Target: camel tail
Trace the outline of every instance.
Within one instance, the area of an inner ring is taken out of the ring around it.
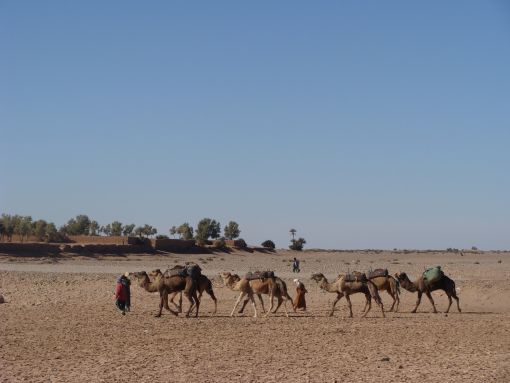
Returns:
[[[396,286],[397,294],[400,295],[401,295],[400,284],[400,283],[398,279],[394,278],[396,282]]]

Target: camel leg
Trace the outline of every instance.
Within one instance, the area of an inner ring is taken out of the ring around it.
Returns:
[[[238,313],[242,314],[245,308],[245,307],[250,300],[248,296],[243,302],[243,305],[242,303],[241,307],[238,312]]]
[[[453,297],[456,301],[457,306],[458,310],[458,312],[462,312],[461,311],[459,303],[459,299],[456,294],[455,289],[452,294]]]
[[[416,305],[414,309],[411,313],[416,313],[417,309],[420,304],[422,296],[422,292],[420,291],[418,291],[418,297],[416,303]]]
[[[368,295],[366,295],[366,305],[368,305],[367,309],[362,316],[364,319],[368,313],[371,309],[371,301],[372,299],[370,294]]]
[[[277,306],[275,310],[274,309],[273,313],[276,313],[281,305],[283,301],[283,298],[281,296],[277,296]]]
[[[351,319],[353,317],[352,306],[351,299],[350,301],[350,297],[351,296],[347,295],[345,297],[347,301],[350,315]],[[363,314],[363,318],[366,314],[366,312],[364,316]],[[368,311],[367,312],[368,314]]]
[[[448,306],[445,312],[446,313],[448,313],[450,308],[452,304],[452,299],[451,295],[447,293],[447,297],[449,302]]]
[[[270,306],[268,310],[265,315],[265,317],[266,317],[272,312],[274,300],[274,296],[272,292],[270,294]]]
[[[396,305],[395,312],[398,312],[400,301],[399,293],[400,292],[396,291],[394,293],[396,301]]]
[[[217,300],[211,287],[210,289],[206,290],[207,293],[211,298],[214,302],[214,309],[213,314],[216,314],[217,310]]]
[[[265,313],[266,311],[264,306],[264,302],[261,294],[257,294],[259,300],[262,307],[262,312]],[[245,307],[250,300],[250,299],[248,296],[244,301],[242,306],[238,313],[242,313],[243,312]]]
[[[363,312],[364,314],[367,308],[370,304],[370,298],[371,300],[370,296],[365,296],[366,298],[365,305],[361,313],[363,314]]]
[[[265,313],[266,311],[264,306],[264,302],[261,294],[257,294],[257,295],[262,307],[262,312]]]
[[[160,293],[160,303],[159,312],[156,316],[156,317],[160,317],[162,315],[162,311],[163,307],[167,310],[171,312],[171,313],[176,316],[179,314],[175,311],[171,310],[168,304],[168,292],[164,291],[165,292]]]
[[[287,301],[287,299],[283,299],[284,308],[285,314],[287,318],[289,317],[286,305]]]
[[[190,304],[188,310],[186,314],[186,317],[189,317],[192,309],[195,303],[193,298],[190,293],[185,293],[186,297],[189,301]]]
[[[379,302],[376,302],[379,306],[381,310],[382,316],[384,318],[385,318],[384,307],[382,300],[379,299]]]
[[[182,313],[182,291],[180,291],[179,294],[179,304],[174,306],[176,307],[176,308],[179,313]],[[173,302],[173,297],[172,299],[172,304]]]
[[[196,310],[195,317],[196,319],[198,316],[200,303],[201,303],[199,298],[196,293],[196,291],[194,291],[192,296],[195,302],[195,306]]]
[[[433,307],[433,312],[436,313],[437,313],[437,311],[434,301],[430,292],[431,291],[426,291],[425,293],[430,301]]]
[[[257,318],[257,313],[255,301],[253,295],[254,294],[249,294],[250,299],[252,303],[254,311],[254,318]]]
[[[175,292],[171,294],[170,301],[173,305],[177,311],[178,313],[182,313],[182,291],[178,292]],[[174,301],[174,300],[177,295],[178,293],[179,295],[179,302],[177,305]]]
[[[392,291],[391,290],[387,290],[388,294],[390,295],[393,300],[393,303],[390,309],[389,308],[389,312],[392,312],[396,303],[396,298]]]
[[[287,299],[291,302],[292,306],[294,312],[296,312],[296,308],[294,304],[293,303],[292,299],[288,293],[286,293],[286,299]],[[306,312],[306,307],[304,309]]]
[[[236,309],[242,298],[245,294],[244,292],[241,292],[235,304],[230,316],[233,317],[234,315],[234,313]]]
[[[162,293],[160,293],[160,299],[159,310],[158,314],[154,315],[157,317],[161,317],[162,313],[162,311],[164,303],[164,299],[165,299],[168,297]]]
[[[331,311],[329,315],[329,316],[333,316],[335,308],[335,307],[337,303],[342,297],[343,295],[339,293],[337,293],[337,297],[333,302]]]

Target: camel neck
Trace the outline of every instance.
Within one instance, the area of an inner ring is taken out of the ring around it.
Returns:
[[[401,286],[405,289],[411,292],[415,292],[418,290],[416,284],[408,279],[407,280],[401,281],[400,282]]]
[[[335,292],[336,290],[333,286],[333,284],[329,283],[327,279],[323,277],[322,284],[323,289],[329,292]]]
[[[150,292],[154,292],[158,291],[157,286],[147,278],[143,280],[142,280],[140,284],[140,287],[144,288],[146,291]]]

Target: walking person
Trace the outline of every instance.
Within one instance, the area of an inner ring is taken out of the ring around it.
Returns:
[[[296,295],[294,299],[293,306],[294,312],[298,309],[303,309],[301,310],[306,311],[306,304],[305,295],[307,291],[303,283],[298,279],[293,280],[296,285]]]
[[[128,294],[130,299],[130,293],[129,280],[124,274],[118,278],[116,282],[115,293],[115,303],[117,307],[122,313],[124,316],[126,312],[126,304],[128,301]],[[127,281],[129,283],[126,283],[126,279]],[[129,303],[130,305],[130,300]]]
[[[300,271],[299,264],[300,264],[299,260],[295,257],[294,256],[293,263],[293,272],[295,273],[299,273]]]
[[[131,299],[130,286],[131,282],[129,278],[129,272],[125,272],[125,274],[121,277],[122,283],[124,287],[126,295],[125,311],[130,313],[131,302],[130,297]]]

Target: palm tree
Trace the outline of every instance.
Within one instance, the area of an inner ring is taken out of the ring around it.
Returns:
[[[296,239],[295,238],[295,235],[297,231],[296,230],[296,229],[291,228],[289,232],[290,232],[292,236],[292,240]]]

